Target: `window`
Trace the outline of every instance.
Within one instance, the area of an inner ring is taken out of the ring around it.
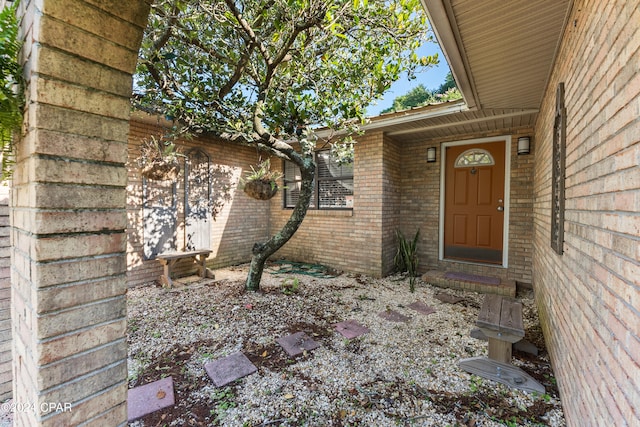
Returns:
[[[552,194],[551,231],[551,247],[557,254],[562,255],[564,242],[565,200],[565,166],[566,144],[566,110],[564,102],[564,83],[560,82],[557,88],[556,99],[556,109],[554,125],[552,156],[552,175],[551,190]]]
[[[489,152],[483,149],[474,148],[465,151],[459,155],[454,164],[456,168],[464,167],[479,166],[494,165],[495,161]]]
[[[315,153],[316,167],[316,176],[310,209],[349,209],[353,207],[353,164],[339,164],[333,159],[329,150],[324,150]],[[284,162],[284,204],[285,208],[293,208],[298,200],[301,184],[301,174],[299,168],[291,162]]]

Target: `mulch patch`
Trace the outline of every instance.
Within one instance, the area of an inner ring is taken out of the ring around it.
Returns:
[[[487,385],[476,391],[467,393],[456,393],[434,390],[429,390],[429,398],[438,411],[453,414],[458,422],[467,427],[474,427],[476,423],[475,419],[482,415],[486,415],[495,420],[501,422],[520,425],[526,422],[546,424],[544,417],[554,406],[541,400],[535,401],[532,405],[523,410],[512,405],[509,401]]]
[[[288,356],[281,346],[275,342],[264,345],[252,342],[248,342],[243,348],[243,352],[248,359],[257,367],[259,371],[262,369],[267,369],[276,372],[280,372],[285,370],[294,363],[308,359],[313,356],[308,352],[294,357]]]
[[[200,390],[211,383],[205,372],[202,377],[188,376],[184,364],[191,359],[198,349],[205,348],[214,348],[218,346],[213,340],[194,342],[186,346],[176,345],[166,352],[157,357],[151,365],[138,377],[130,381],[129,388],[150,383],[169,376],[173,377],[174,383],[175,405],[149,414],[140,419],[146,426],[160,426],[167,425],[174,421],[182,420],[184,426],[206,426],[211,425],[211,414],[212,400],[207,398],[193,399],[192,391]]]
[[[304,332],[308,334],[311,338],[315,339],[324,338],[328,338],[332,336],[335,332],[331,325],[332,319],[328,320],[322,319],[327,321],[327,326],[321,326],[315,323],[301,322],[296,322],[298,323],[288,325],[287,329],[289,333]]]
[[[245,355],[258,369],[265,368],[276,372],[280,372],[286,369],[291,365],[300,361],[306,360],[311,357],[310,351],[297,356],[291,356],[287,355],[283,348],[274,341],[267,344],[260,344],[253,342],[247,342],[242,350]],[[298,322],[287,326],[288,333],[304,332],[310,337],[316,340],[329,337],[335,332],[330,329],[313,323]]]

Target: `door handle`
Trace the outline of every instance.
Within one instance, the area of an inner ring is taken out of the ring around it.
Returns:
[[[502,206],[498,206],[497,209],[499,211],[504,211],[504,207]]]

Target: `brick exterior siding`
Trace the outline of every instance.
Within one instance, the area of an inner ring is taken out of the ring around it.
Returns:
[[[177,145],[180,153],[185,154],[191,149],[198,148],[206,152],[210,157],[211,177],[212,183],[211,198],[215,207],[215,219],[212,223],[211,247],[213,251],[207,261],[208,267],[213,268],[238,264],[250,261],[252,244],[267,239],[269,228],[269,202],[255,200],[247,196],[239,186],[239,179],[258,161],[256,150],[206,138],[179,141]],[[162,131],[156,120],[147,118],[143,120],[137,119],[132,120],[129,142],[129,173],[127,199],[128,233],[127,252],[128,256],[127,269],[128,286],[132,286],[157,280],[162,272],[162,267],[157,260],[145,260],[143,252],[144,236],[142,178],[135,163],[140,151],[140,144],[144,138]],[[185,167],[182,159],[182,168],[176,183],[177,215],[176,250],[184,250],[185,243],[184,206],[185,196],[184,175]],[[175,271],[177,275],[186,275],[195,272],[195,267],[186,261],[177,263]]]
[[[380,192],[383,180],[383,169],[382,165],[383,141],[381,133],[364,136],[363,142],[355,145],[354,180],[354,210],[309,210],[300,228],[289,242],[274,255],[293,260],[320,263],[336,269],[375,276],[380,276],[383,269],[382,240],[383,207]],[[275,231],[280,229],[289,218],[291,210],[282,208],[282,198],[272,200],[271,213],[271,228]]]
[[[402,200],[404,188],[404,154],[402,145],[389,137],[383,136],[384,140],[382,164],[383,168],[382,195],[381,199],[382,205],[383,222],[381,231],[382,235],[382,266],[381,275],[386,275],[390,273],[394,270],[394,258],[396,254],[398,245],[397,241],[396,230],[401,230],[407,239],[413,239],[415,231],[407,229],[402,222],[403,218]]]
[[[16,403],[30,405],[34,410],[15,411],[15,426],[103,425],[124,425],[127,419],[126,298],[126,170],[125,165],[132,79],[149,5],[141,0],[112,5],[96,1],[44,1],[22,0],[17,14],[22,17],[20,37],[26,41],[22,52],[27,99],[23,137],[17,142],[16,163],[11,194],[13,375],[13,398]],[[41,403],[56,402],[70,405],[70,410],[51,413]]]
[[[534,193],[534,288],[545,335],[559,385],[568,426],[640,425],[640,191],[640,4],[639,0],[591,1],[582,0],[574,2],[536,127],[537,152],[535,158]],[[551,178],[552,148],[556,88],[559,82],[564,82],[567,113],[566,140],[566,214],[563,256],[558,255],[550,248]]]
[[[424,272],[431,269],[447,269],[494,276],[530,284],[532,259],[532,216],[533,196],[532,192],[533,156],[516,156],[517,136],[531,134],[533,129],[518,129],[512,136],[510,189],[511,193],[509,236],[509,265],[507,269],[483,265],[438,261],[440,183],[440,162],[426,163],[426,149],[435,145],[440,151],[440,144],[447,141],[429,141],[413,144],[402,144],[379,132],[366,133],[356,145],[354,173],[354,211],[310,210],[300,230],[276,255],[285,258],[322,263],[337,269],[380,277],[393,272],[393,259],[397,250],[396,230],[400,230],[406,238],[411,239],[419,228],[418,256],[420,260],[419,271]],[[281,228],[291,212],[280,208],[279,201],[271,204],[271,223],[273,229]],[[504,134],[494,133],[484,135],[461,135],[449,140],[462,140]],[[517,130],[505,129],[506,135]]]
[[[0,401],[4,401],[12,396],[12,378],[11,329],[11,301],[10,296],[11,290],[10,263],[10,253],[11,249],[10,240],[9,192],[9,188],[5,186],[0,186]]]

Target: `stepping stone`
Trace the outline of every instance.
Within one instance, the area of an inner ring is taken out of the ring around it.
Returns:
[[[442,302],[447,303],[454,304],[463,300],[463,298],[457,297],[456,296],[445,293],[439,293],[435,295],[434,296],[434,297]]]
[[[371,331],[365,327],[354,320],[347,320],[334,325],[337,331],[345,337],[345,338],[350,339],[355,338]]]
[[[204,369],[217,387],[222,387],[242,377],[255,373],[257,369],[249,359],[241,352],[237,352],[223,358],[205,364]]]
[[[315,341],[307,336],[305,332],[296,332],[296,333],[283,337],[277,339],[276,341],[282,346],[286,353],[290,356],[296,356],[304,353],[304,351],[310,351],[319,347],[321,345]]]
[[[164,408],[172,406],[175,404],[173,381],[172,377],[168,377],[154,382],[128,390],[128,396],[127,400],[128,406],[128,421],[130,422],[143,417],[151,413]]]
[[[513,348],[516,350],[537,356],[538,356],[539,352],[538,348],[532,343],[528,341],[523,339],[515,343]]]
[[[436,309],[420,301],[417,301],[413,303],[408,305],[408,307],[424,315],[428,315],[436,312]]]
[[[396,311],[392,310],[386,310],[384,311],[379,313],[378,315],[384,319],[388,321],[395,322],[406,322],[410,320],[410,317],[404,315]]]

